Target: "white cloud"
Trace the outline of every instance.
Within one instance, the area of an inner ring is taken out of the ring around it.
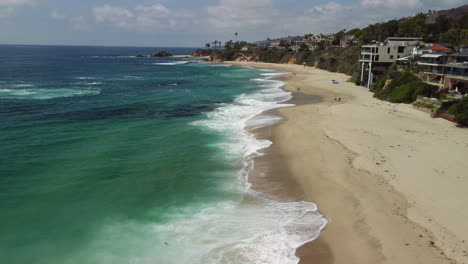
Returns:
[[[409,8],[419,7],[423,5],[423,4],[421,0],[361,0],[361,5],[366,6],[375,7],[398,8],[402,7],[403,9],[404,7]]]
[[[318,5],[311,8],[305,13],[312,16],[322,16],[326,17],[327,16],[334,15],[347,10],[348,8],[338,3],[334,2],[330,2],[322,5]]]
[[[76,30],[80,31],[84,31],[89,30],[89,26],[84,17],[82,16],[77,16],[69,19],[70,23],[71,23],[73,28]]]
[[[234,32],[240,32],[240,39],[251,41],[263,39],[267,37],[278,37],[292,35],[302,35],[308,33],[327,33],[336,32],[340,30],[366,26],[370,24],[413,15],[417,12],[424,12],[430,9],[441,9],[455,7],[464,0],[358,0],[346,4],[339,0],[329,1],[319,5],[307,4],[305,0],[301,4],[302,9],[294,8],[286,8],[287,4],[280,0],[216,0],[214,4],[199,7],[190,12],[179,8],[169,8],[166,1],[159,0],[154,4],[141,4],[137,3],[132,7],[124,8],[120,6],[106,5],[95,7],[92,11],[96,21],[123,30],[135,31],[135,30],[154,33],[175,34],[187,35],[196,32],[196,38],[211,38],[226,41],[234,38]],[[149,0],[145,3],[156,1]]]
[[[97,7],[93,9],[93,13],[95,17],[98,22],[106,22],[116,27],[126,27],[131,24],[131,20],[134,16],[133,13],[126,9],[119,7],[112,6],[108,5],[105,5],[101,7]]]
[[[0,0],[0,6],[15,6],[27,4],[33,4],[39,1],[37,0]]]
[[[274,2],[271,0],[221,0],[216,6],[210,6],[206,8],[206,20],[210,26],[221,30],[230,29],[234,30],[235,29],[240,30],[246,27],[255,28],[265,25],[272,24],[274,19],[278,12],[274,7]]]
[[[101,7],[97,7],[93,9],[93,14],[98,22],[108,23],[114,27],[131,29],[144,30],[162,28],[175,28],[191,24],[186,20],[190,20],[194,16],[191,12],[180,10],[171,10],[160,4],[155,4],[153,5],[138,5],[131,11],[127,9],[115,6],[105,5]]]
[[[58,20],[65,19],[66,17],[66,16],[62,14],[57,11],[52,11],[50,17],[53,19]]]
[[[10,16],[14,14],[15,8],[16,7],[22,5],[31,5],[41,0],[0,0],[0,19],[9,17]]]
[[[1,7],[0,5],[0,19],[8,17],[14,13],[14,9],[11,7]]]

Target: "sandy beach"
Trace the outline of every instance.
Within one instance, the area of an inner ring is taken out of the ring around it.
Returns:
[[[294,97],[290,102],[298,106],[279,109],[274,112],[285,118],[283,122],[259,133],[259,136],[271,139],[274,145],[266,150],[264,155],[256,160],[256,170],[252,176],[253,185],[259,188],[265,188],[286,200],[306,200],[317,204],[320,212],[329,218],[330,222],[319,239],[300,248],[297,253],[303,264],[316,263],[325,264],[338,263],[355,264],[396,263],[400,264],[433,263],[468,263],[468,160],[468,129],[458,128],[454,124],[442,119],[432,119],[428,114],[415,109],[411,105],[393,104],[377,100],[366,89],[347,82],[348,76],[297,65],[228,62],[237,65],[273,69],[293,73],[284,77],[287,84],[283,89],[293,92]],[[340,84],[332,84],[332,80],[338,80]]]

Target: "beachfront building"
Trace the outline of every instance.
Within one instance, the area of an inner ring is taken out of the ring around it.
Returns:
[[[365,86],[370,89],[374,80],[374,76],[379,72],[385,72],[388,68],[390,66],[397,61],[402,61],[407,60],[412,55],[414,48],[419,45],[421,38],[390,37],[383,43],[379,43],[368,45],[363,45],[362,47],[360,60],[361,66],[361,85]]]
[[[468,50],[463,52],[455,53],[448,56],[447,62],[444,66],[445,70],[445,80],[444,82],[445,86],[444,88],[450,90],[448,91],[453,91],[458,92],[463,95],[468,94]]]
[[[420,74],[420,78],[427,83],[438,86],[440,91],[451,91],[459,93],[463,95],[468,94],[468,51],[450,54],[441,52],[432,54],[426,54],[422,55],[417,64],[422,67]]]
[[[421,54],[417,64],[423,68],[419,75],[420,79],[429,84],[438,86],[440,90],[443,90],[445,86],[445,65],[448,60],[448,55],[454,53],[455,51],[447,47],[435,44],[437,45],[429,45],[428,47],[418,50],[418,54]]]

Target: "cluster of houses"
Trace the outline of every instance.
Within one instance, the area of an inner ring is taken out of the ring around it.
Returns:
[[[309,50],[312,51],[319,49],[321,47],[327,47],[332,45],[335,40],[335,34],[326,34],[328,35],[320,34],[317,35],[311,34],[303,37],[291,37],[283,39],[269,40],[268,41],[258,45],[252,44],[247,45],[242,48],[243,51],[253,50],[276,49],[288,49],[297,52],[305,47]],[[346,47],[350,46],[357,45],[358,41],[353,35],[345,35],[340,39],[339,44],[340,47]]]
[[[369,88],[371,87],[376,75],[387,70],[395,62],[400,65],[404,65],[410,63],[418,65],[420,70],[419,75],[420,79],[427,83],[438,86],[441,91],[446,91],[463,95],[468,95],[468,50],[458,52],[442,44],[435,44],[423,43],[421,38],[393,37],[389,37],[385,42],[362,46],[360,61],[361,73],[361,84]]]

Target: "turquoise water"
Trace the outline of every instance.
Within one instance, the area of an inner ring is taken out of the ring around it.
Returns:
[[[244,130],[247,121],[264,110],[279,107],[278,102],[287,100],[289,95],[279,89],[279,82],[266,79],[275,73],[245,68],[196,63],[195,59],[169,58],[139,58],[134,55],[152,53],[151,49],[129,48],[18,46],[0,46],[0,196],[0,258],[2,263],[264,263],[295,263],[294,249],[307,240],[313,239],[325,222],[315,211],[314,205],[306,203],[283,204],[266,198],[249,189],[248,171],[253,165],[251,158],[262,148],[268,147],[271,142],[258,140]],[[287,229],[292,222],[291,230],[301,227],[304,238],[292,241]],[[191,49],[168,49],[177,55],[191,53]],[[256,196],[254,204],[243,202],[247,196]]]

